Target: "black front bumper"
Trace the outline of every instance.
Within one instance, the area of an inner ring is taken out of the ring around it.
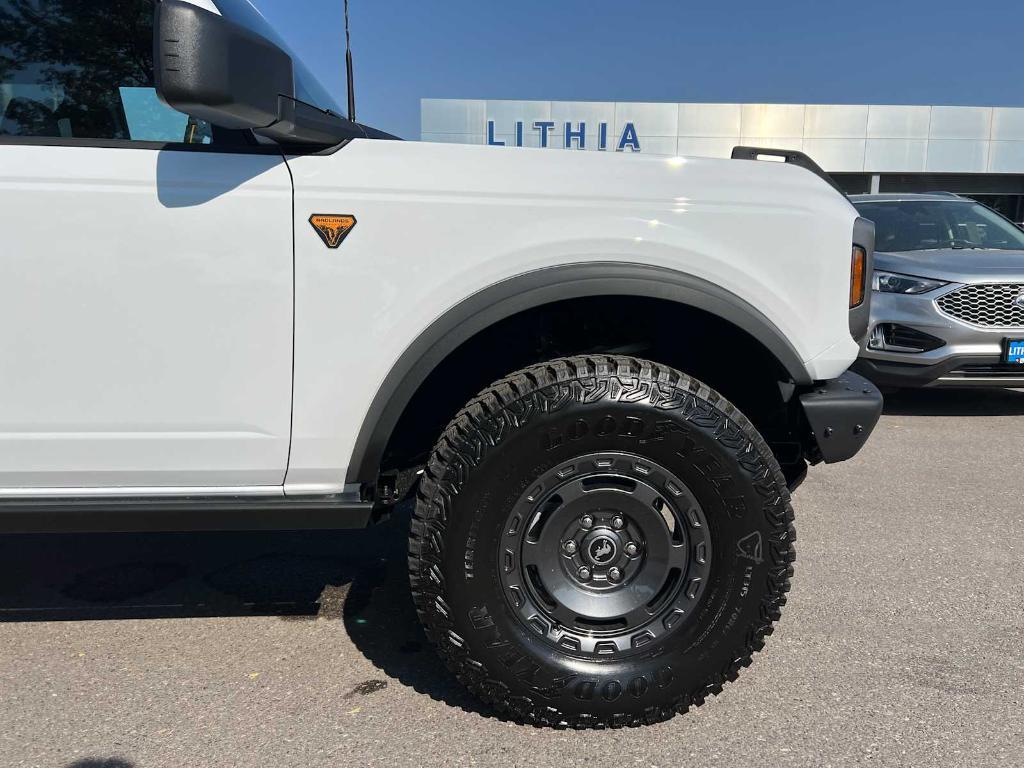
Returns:
[[[799,396],[806,420],[810,428],[808,454],[813,463],[820,460],[830,464],[850,459],[860,450],[877,423],[883,409],[883,397],[876,386],[858,374],[848,371],[836,379],[818,383],[813,389]]]

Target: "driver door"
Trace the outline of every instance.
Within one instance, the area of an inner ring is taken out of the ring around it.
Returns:
[[[0,0],[0,54],[15,63],[0,73],[0,495],[279,491],[287,468],[291,411],[292,279],[291,180],[281,154],[173,111],[156,100],[152,87],[152,3],[85,4],[50,1],[60,7],[43,20],[22,18],[26,4]],[[130,19],[111,16],[128,8],[138,16]]]

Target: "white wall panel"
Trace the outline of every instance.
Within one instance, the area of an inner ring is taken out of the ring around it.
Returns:
[[[803,134],[805,139],[834,139],[853,138],[863,140],[866,135],[869,107],[861,105],[808,105],[806,109]]]
[[[993,112],[991,137],[992,141],[1024,141],[1024,109],[1016,108],[994,108]]]
[[[642,154],[648,154],[673,156],[677,154],[677,148],[678,140],[676,136],[645,136],[642,132],[639,136]],[[617,145],[619,135],[609,136],[609,151],[614,151]],[[627,148],[621,153],[626,154],[632,153],[632,149]]]
[[[481,100],[463,100],[421,99],[421,133],[462,134],[483,134],[485,127],[485,102]]]
[[[865,139],[805,138],[803,142],[803,151],[807,154],[819,165],[831,171],[840,172],[860,172],[864,170],[865,152]]]
[[[876,172],[924,172],[926,164],[928,142],[924,139],[888,139],[870,138],[866,140],[865,157],[865,170]]]
[[[599,124],[608,123],[607,151],[614,152],[627,122],[634,124],[640,144],[640,154],[728,157],[734,145],[743,144],[805,151],[830,172],[1024,173],[1024,109],[975,107],[892,105],[832,105],[606,102],[467,100],[425,99],[421,101],[423,140],[477,144],[486,143],[487,120],[495,120],[495,138],[513,146],[515,121],[523,121],[523,146],[539,146],[539,133],[532,124],[539,119],[555,123],[549,134],[549,149],[565,149],[565,123],[586,124],[586,150],[597,151]]]
[[[717,137],[738,138],[741,134],[741,104],[680,104],[678,114],[678,132],[680,137],[708,138]]]
[[[803,138],[798,136],[792,137],[742,136],[740,140],[740,144],[750,146],[755,146],[774,149],[790,149],[799,151],[803,151]]]
[[[991,108],[934,106],[931,111],[931,120],[929,134],[930,139],[967,139],[981,141],[989,140],[991,133],[991,124],[992,112]]]
[[[867,139],[882,138],[927,139],[930,120],[930,107],[924,106],[870,105],[867,128]]]
[[[481,133],[468,134],[466,133],[421,133],[421,141],[444,143],[465,144],[480,145],[485,143],[485,136]]]
[[[616,104],[612,102],[570,102],[556,101],[551,103],[550,118],[563,127],[565,122],[572,121],[575,129],[577,123],[582,121],[587,123],[588,132],[592,124],[595,131],[595,137],[598,124],[604,122],[608,124],[610,129],[615,122],[615,114]]]
[[[678,105],[670,103],[619,102],[615,104],[615,118],[614,125],[610,127],[612,133],[619,136],[627,122],[633,122],[641,136],[649,136],[676,137],[678,133]]]
[[[641,153],[675,156],[678,131],[678,105],[665,103],[621,102],[615,104],[615,121],[609,126],[608,151],[615,151],[627,123],[633,123],[640,141]],[[632,152],[628,147],[624,152]]]
[[[682,136],[678,139],[677,150],[678,154],[682,156],[725,158],[730,157],[733,147],[740,143],[740,138],[689,137]]]
[[[989,173],[1024,173],[1024,141],[993,141],[990,146]]]
[[[931,172],[956,173],[981,173],[986,172],[988,163],[988,142],[982,141],[958,140],[933,140],[928,142],[928,153],[926,163],[926,171]]]
[[[803,137],[805,105],[761,104],[743,104],[741,114],[741,134],[750,137]]]
[[[513,133],[515,129],[515,122],[521,120],[524,124],[524,135],[529,132],[534,132],[532,126],[535,121],[549,121],[551,117],[551,101],[528,101],[490,100],[485,103],[485,121],[495,121],[495,133]]]

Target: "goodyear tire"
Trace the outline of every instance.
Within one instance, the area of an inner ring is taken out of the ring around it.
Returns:
[[[421,480],[410,536],[410,570],[414,600],[427,634],[455,675],[483,701],[517,720],[553,726],[611,727],[660,721],[702,703],[746,667],[780,615],[792,572],[794,533],[788,490],[772,453],[748,420],[730,402],[697,380],[655,363],[615,355],[560,359],[517,372],[489,387],[457,414],[436,445]]]

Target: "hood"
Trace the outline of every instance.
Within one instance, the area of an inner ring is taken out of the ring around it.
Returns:
[[[578,206],[590,203],[622,203],[624,212],[636,208],[636,216],[663,214],[652,224],[670,230],[685,221],[675,215],[697,210],[719,217],[737,216],[746,211],[796,215],[789,226],[812,226],[809,222],[821,219],[842,221],[851,228],[857,213],[848,200],[815,174],[794,165],[775,162],[630,154],[619,152],[525,148],[425,142],[368,142],[387,146],[361,146],[359,154],[372,154],[378,166],[377,188],[385,190],[395,183],[396,191],[429,190],[431,195],[486,196],[498,195],[511,201],[517,198],[559,206]],[[353,154],[347,149],[338,154],[345,157]]]
[[[875,256],[875,267],[882,270],[951,282],[1002,281],[1024,282],[1024,250],[939,249],[904,252],[878,252]]]

